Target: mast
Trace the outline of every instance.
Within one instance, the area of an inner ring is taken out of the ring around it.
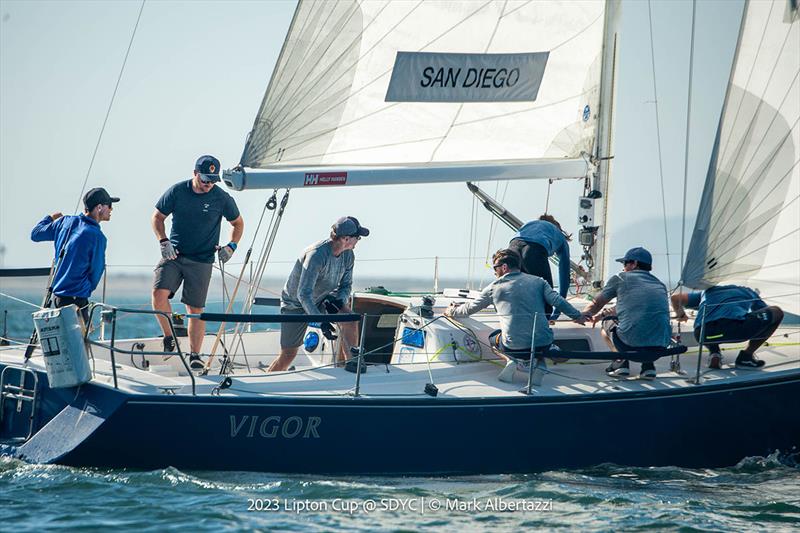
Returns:
[[[592,272],[592,287],[599,290],[606,276],[605,266],[608,249],[606,236],[608,225],[608,197],[613,145],[613,124],[615,92],[617,40],[617,25],[619,9],[619,0],[607,0],[604,22],[598,129],[593,157],[595,171],[590,173],[584,197],[580,199],[579,221],[583,226],[579,232],[579,241],[584,247],[584,254]]]

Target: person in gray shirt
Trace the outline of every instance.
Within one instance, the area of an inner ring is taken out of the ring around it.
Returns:
[[[656,351],[667,347],[671,341],[671,331],[667,290],[663,283],[650,273],[652,266],[652,255],[644,248],[638,247],[628,250],[624,257],[616,260],[623,264],[623,271],[609,279],[604,288],[585,312],[594,315],[593,322],[602,321],[601,335],[613,351]],[[629,361],[625,359],[617,359],[605,370],[609,375],[620,376],[629,376]],[[656,375],[654,363],[646,362],[642,364],[640,379],[654,379]],[[617,301],[616,307],[596,314],[615,297]]]
[[[501,330],[498,336],[493,337],[493,343],[497,353],[509,361],[506,369],[498,377],[503,381],[510,381],[515,364],[511,359],[530,359],[532,340],[535,345],[534,356],[541,353],[553,343],[553,335],[545,308],[546,303],[556,308],[580,324],[584,324],[586,317],[552,289],[548,282],[540,277],[520,272],[521,258],[516,251],[508,249],[500,249],[493,256],[493,269],[497,279],[481,291],[480,295],[474,301],[452,306],[445,311],[445,315],[453,317],[469,316],[494,303],[500,322]]]
[[[332,227],[329,238],[318,242],[305,249],[293,268],[281,294],[281,314],[316,314],[351,313],[348,303],[352,289],[352,276],[355,258],[353,250],[360,239],[369,235],[369,230],[361,225],[355,217],[347,216],[337,220]],[[268,371],[285,371],[294,359],[303,340],[308,324],[303,322],[297,323],[281,323],[281,354],[271,364]],[[357,345],[358,332],[356,322],[339,323],[339,328],[342,339],[338,356],[340,361],[346,360],[351,347]],[[331,323],[322,323],[323,334],[330,340],[336,340]]]

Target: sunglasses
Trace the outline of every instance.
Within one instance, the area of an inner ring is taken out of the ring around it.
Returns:
[[[499,269],[505,264],[503,263],[499,264],[496,264],[492,267],[495,272]]]

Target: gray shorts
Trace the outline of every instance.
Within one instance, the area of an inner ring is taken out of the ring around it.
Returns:
[[[297,348],[303,344],[304,336],[309,323],[302,322],[285,322],[280,324],[281,329],[280,342],[281,348]],[[303,309],[283,308],[279,311],[283,314],[294,314],[301,315],[306,313]]]
[[[179,287],[183,283],[181,302],[192,307],[204,308],[209,286],[213,264],[197,262],[179,255],[175,260],[162,259],[155,268],[154,289],[166,289],[170,291],[169,299],[173,297]]]

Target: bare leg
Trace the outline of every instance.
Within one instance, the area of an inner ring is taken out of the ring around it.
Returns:
[[[771,306],[764,309],[770,311],[773,319],[773,322],[765,332],[757,338],[751,339],[744,351],[752,355],[775,331],[781,323],[784,317],[783,311],[778,306]]]
[[[601,336],[608,346],[609,346],[610,350],[615,352],[617,351],[616,347],[613,342],[613,341],[607,333],[605,329],[601,329],[600,334],[601,332]]]
[[[170,291],[167,289],[153,289],[151,301],[153,310],[162,311],[171,315],[172,310],[169,298]],[[164,336],[171,336],[172,333],[168,319],[161,315],[156,315],[160,327]]]
[[[350,348],[354,346],[358,346],[358,322],[344,322],[337,324],[341,335],[339,346],[338,362],[342,362],[347,360],[351,357]],[[339,312],[346,313],[352,313],[352,311],[348,305],[344,305]]]
[[[188,331],[190,346],[191,353],[200,353],[205,332],[205,321],[191,317],[188,322]],[[204,307],[194,307],[187,304],[186,307],[188,313],[199,314],[203,312]]]
[[[272,362],[267,371],[269,372],[284,371],[288,369],[297,354],[299,346],[292,348],[281,348],[280,355]]]

